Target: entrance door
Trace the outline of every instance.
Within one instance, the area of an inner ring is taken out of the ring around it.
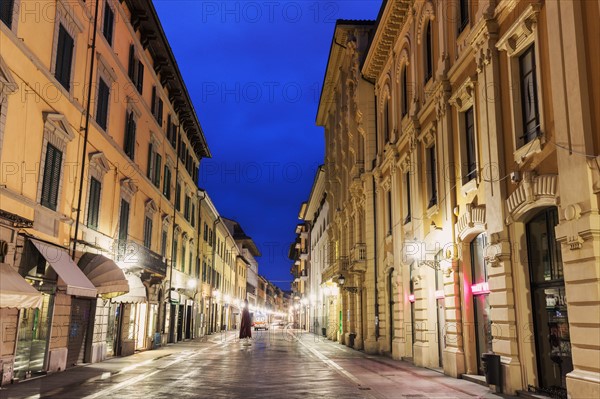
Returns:
[[[90,324],[91,300],[88,299],[72,298],[71,307],[71,318],[69,328],[67,360],[66,367],[71,367],[83,362],[85,350],[85,345],[88,327]]]
[[[186,316],[186,329],[185,338],[187,339],[191,339],[192,318],[192,306],[186,306],[187,311]]]
[[[437,333],[439,368],[443,367],[443,351],[445,347],[445,300],[443,296],[444,291],[443,272],[440,266],[442,255],[441,250],[435,257],[435,285],[436,293],[442,293],[439,297],[436,295],[435,299],[437,311]]]
[[[394,319],[394,305],[393,282],[393,268],[388,275],[388,282],[389,308],[389,332],[388,337],[389,335],[389,341],[390,353],[393,353],[392,344],[393,346],[393,340],[395,332]]]
[[[535,344],[539,384],[541,389],[548,392],[562,391],[566,389],[566,374],[573,370],[568,320],[561,253],[560,246],[556,241],[554,229],[558,222],[557,208],[550,208],[539,213],[526,225],[527,243],[531,289]]]
[[[49,333],[54,300],[54,296],[44,293],[42,305],[41,309],[23,309],[19,311],[19,325],[18,338],[13,369],[15,377],[20,379],[27,378],[33,374],[44,371],[44,361],[49,338]]]
[[[184,310],[185,306],[180,304],[178,307],[177,329],[177,341],[181,341],[183,338],[183,334],[184,314]]]
[[[484,252],[486,244],[486,236],[483,232],[475,238],[470,244],[471,263],[472,275],[472,287],[480,287],[482,288],[472,293],[474,318],[474,332],[476,348],[476,353],[477,371],[480,376],[484,374],[481,363],[481,354],[492,351],[492,342],[490,308],[488,299],[489,295],[487,288],[487,270],[484,256]]]

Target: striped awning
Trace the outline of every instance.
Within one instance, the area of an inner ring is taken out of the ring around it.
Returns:
[[[129,292],[129,286],[128,281],[122,269],[112,260],[102,255],[88,252],[84,254],[78,262],[78,266],[97,289],[99,295],[106,299],[116,297],[125,294]]]
[[[112,299],[112,303],[145,303],[147,300],[146,288],[141,280],[139,276],[132,274],[127,273],[125,274],[129,287],[129,292],[123,295],[118,296]]]
[[[20,309],[29,308],[40,308],[43,300],[42,294],[34,288],[15,270],[8,264],[0,263],[0,308],[16,308]]]
[[[97,289],[75,263],[64,248],[37,240],[29,238],[30,240],[40,253],[46,260],[59,277],[58,287],[65,289],[67,294],[75,296],[95,298],[97,294]]]

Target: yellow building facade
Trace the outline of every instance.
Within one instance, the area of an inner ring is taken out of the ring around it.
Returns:
[[[483,374],[481,355],[492,352],[499,356],[503,376],[497,387],[510,394],[522,389],[577,398],[597,397],[600,393],[600,342],[598,338],[600,306],[599,134],[597,117],[600,113],[599,49],[589,39],[598,36],[598,2],[558,1],[399,1],[385,1],[375,26],[373,37],[364,53],[364,63],[344,63],[355,48],[361,49],[359,22],[338,21],[316,123],[325,127],[328,200],[331,204],[331,248],[335,255],[323,279],[341,274],[363,293],[359,302],[351,295],[341,302],[344,314],[350,310],[347,333],[356,333],[366,351],[386,353],[456,377]],[[365,272],[357,272],[351,250],[362,233],[366,242]],[[364,213],[346,211],[353,198],[365,204]],[[363,161],[364,171],[353,176],[351,172],[357,161]],[[356,91],[356,82],[371,89],[371,93]]]
[[[1,310],[3,324],[10,317],[15,324],[16,351],[2,351],[2,362],[15,364],[15,371],[3,379],[25,378],[37,372],[62,370],[83,361],[102,361],[106,356],[121,355],[192,337],[196,305],[194,299],[199,273],[199,195],[196,182],[200,160],[211,155],[182,79],[151,2],[145,0],[84,2],[51,1],[29,2],[16,0],[3,2],[0,29],[0,152],[3,166],[0,193],[2,216],[2,240],[7,243],[5,261],[44,295],[43,304],[35,309]],[[37,352],[19,350],[33,342]],[[108,273],[104,278],[97,275],[100,271]],[[33,328],[35,337],[26,333]]]

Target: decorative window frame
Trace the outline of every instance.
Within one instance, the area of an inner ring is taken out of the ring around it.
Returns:
[[[60,176],[57,200],[57,212],[61,206],[61,194],[63,190],[66,153],[68,143],[75,139],[76,135],[72,128],[69,125],[64,115],[56,113],[49,113],[43,112],[44,126],[42,150],[40,160],[40,172],[38,182],[37,195],[36,193],[37,202],[41,205],[41,199],[45,168],[47,149],[48,144],[52,145],[62,152],[62,159]],[[44,207],[44,209],[53,212],[52,210]]]
[[[108,132],[110,128],[111,96],[113,91],[113,86],[118,78],[113,69],[109,65],[105,57],[99,52],[95,53],[98,61],[95,94],[95,101],[94,118],[90,118],[95,124],[99,130]],[[101,127],[98,124],[96,120],[97,114],[97,104],[100,102],[98,97],[100,84],[100,79],[104,80],[109,89],[109,97],[107,107],[107,125],[106,130]]]
[[[475,100],[477,79],[474,77],[468,77],[449,99],[450,104],[455,107],[458,127],[457,132],[458,132],[459,152],[459,168],[460,172],[458,177],[460,182],[462,196],[466,197],[468,193],[477,190],[481,180],[480,165],[479,142],[479,138],[477,126],[478,116],[478,108]],[[474,126],[475,132],[474,136],[475,142],[475,160],[477,173],[475,177],[470,179],[463,185],[463,177],[467,174],[462,172],[464,167],[468,169],[467,160],[467,151],[465,135],[465,130],[464,113],[471,107],[473,108]]]
[[[543,100],[543,88],[540,80],[542,76],[540,52],[540,41],[537,23],[539,13],[542,7],[540,3],[534,3],[529,5],[521,15],[498,41],[496,45],[498,50],[506,52],[508,59],[508,71],[510,88],[511,123],[513,146],[513,155],[515,163],[521,165],[534,154],[541,152],[545,142],[544,134],[545,130],[545,124]],[[536,45],[534,53],[536,66],[537,92],[539,119],[540,124],[538,137],[531,141],[520,146],[517,137],[522,136],[523,128],[521,105],[520,73],[519,58],[532,44]]]
[[[0,55],[0,154],[2,154],[3,145],[8,105],[8,96],[17,91],[18,87],[8,67]]]
[[[88,156],[89,161],[87,181],[86,208],[84,218],[87,223],[88,218],[89,210],[89,199],[91,179],[94,178],[99,181],[101,185],[99,209],[102,209],[102,186],[104,185],[103,181],[104,177],[108,172],[111,168],[110,164],[103,152],[98,151],[98,152],[89,153]],[[87,226],[86,222],[82,225]]]
[[[398,97],[398,107],[397,114],[399,115],[400,121],[398,130],[400,131],[400,136],[403,134],[405,125],[411,113],[411,106],[412,102],[410,97],[410,93],[414,93],[414,90],[410,90],[409,70],[410,62],[410,50],[408,42],[408,39],[404,39],[405,43],[396,60],[396,74],[395,72]],[[406,75],[406,81],[407,85],[406,90],[406,97],[404,100],[406,103],[406,114],[402,116],[403,100],[403,83],[401,78],[403,71]]]
[[[18,25],[20,18],[19,19],[20,14],[21,0],[14,0],[13,5],[13,9],[11,25],[10,30],[5,24],[1,23],[2,29],[5,29],[17,35]]]
[[[378,135],[380,144],[379,148],[383,149],[384,153],[387,146],[394,142],[396,135],[394,127],[394,103],[393,99],[390,79],[387,77],[380,91],[378,106],[379,107],[378,114],[378,129],[380,130]],[[388,120],[387,125],[389,133],[388,139],[386,142],[386,132],[383,130],[384,126],[384,120],[386,101],[388,108]]]
[[[57,0],[53,34],[53,41],[50,68],[52,78],[56,80],[56,87],[69,93],[74,89],[73,82],[76,69],[74,65],[77,59],[77,51],[79,36],[84,30],[84,25],[79,19],[74,9],[74,3],[70,2],[67,0]],[[69,81],[70,83],[70,88],[68,92],[55,78],[59,32],[59,28],[61,24],[73,39],[74,42],[73,47],[72,62]]]
[[[421,62],[420,65],[425,66],[425,51],[423,39],[424,30],[428,23],[433,24],[436,18],[435,8],[431,0],[426,0],[421,9],[417,30],[417,39],[418,57]],[[430,92],[429,88],[433,85],[436,77],[435,54],[435,32],[432,24],[432,77],[426,82],[424,82],[424,69],[422,67],[419,75],[424,89],[424,101],[428,99],[427,93]],[[415,82],[419,80],[413,79]]]
[[[400,216],[404,231],[407,232],[411,230],[413,220],[412,216],[414,209],[414,193],[413,189],[414,185],[414,180],[412,162],[411,158],[409,154],[405,154],[399,161],[399,169],[401,173],[401,188],[402,195],[401,200],[402,212]],[[408,215],[407,211],[409,199],[406,187],[406,176],[408,173],[410,188],[409,186],[410,191],[411,217],[407,223],[406,219]]]
[[[423,185],[425,193],[424,200],[427,202],[425,207],[427,217],[429,218],[438,213],[440,200],[439,197],[440,192],[439,187],[439,179],[440,175],[438,166],[439,162],[439,157],[437,153],[439,149],[437,145],[437,128],[436,123],[432,122],[424,129],[418,139],[421,143],[423,162],[425,163],[424,178]],[[430,198],[433,187],[430,187],[430,177],[428,172],[429,160],[428,152],[431,147],[435,147],[436,154],[435,165],[435,175],[436,179],[435,183],[436,197],[436,203],[431,206],[427,206]]]

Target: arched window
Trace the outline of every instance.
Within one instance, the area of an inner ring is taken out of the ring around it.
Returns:
[[[431,78],[433,74],[433,41],[431,21],[428,21],[425,29],[424,58],[425,71],[424,82],[427,83]]]
[[[383,119],[384,139],[384,143],[388,143],[390,139],[390,112],[389,108],[390,108],[389,102],[390,102],[389,98],[385,100],[383,112]]]
[[[401,113],[402,117],[406,116],[408,112],[408,99],[407,76],[407,69],[406,65],[405,65],[402,70],[401,75]]]

